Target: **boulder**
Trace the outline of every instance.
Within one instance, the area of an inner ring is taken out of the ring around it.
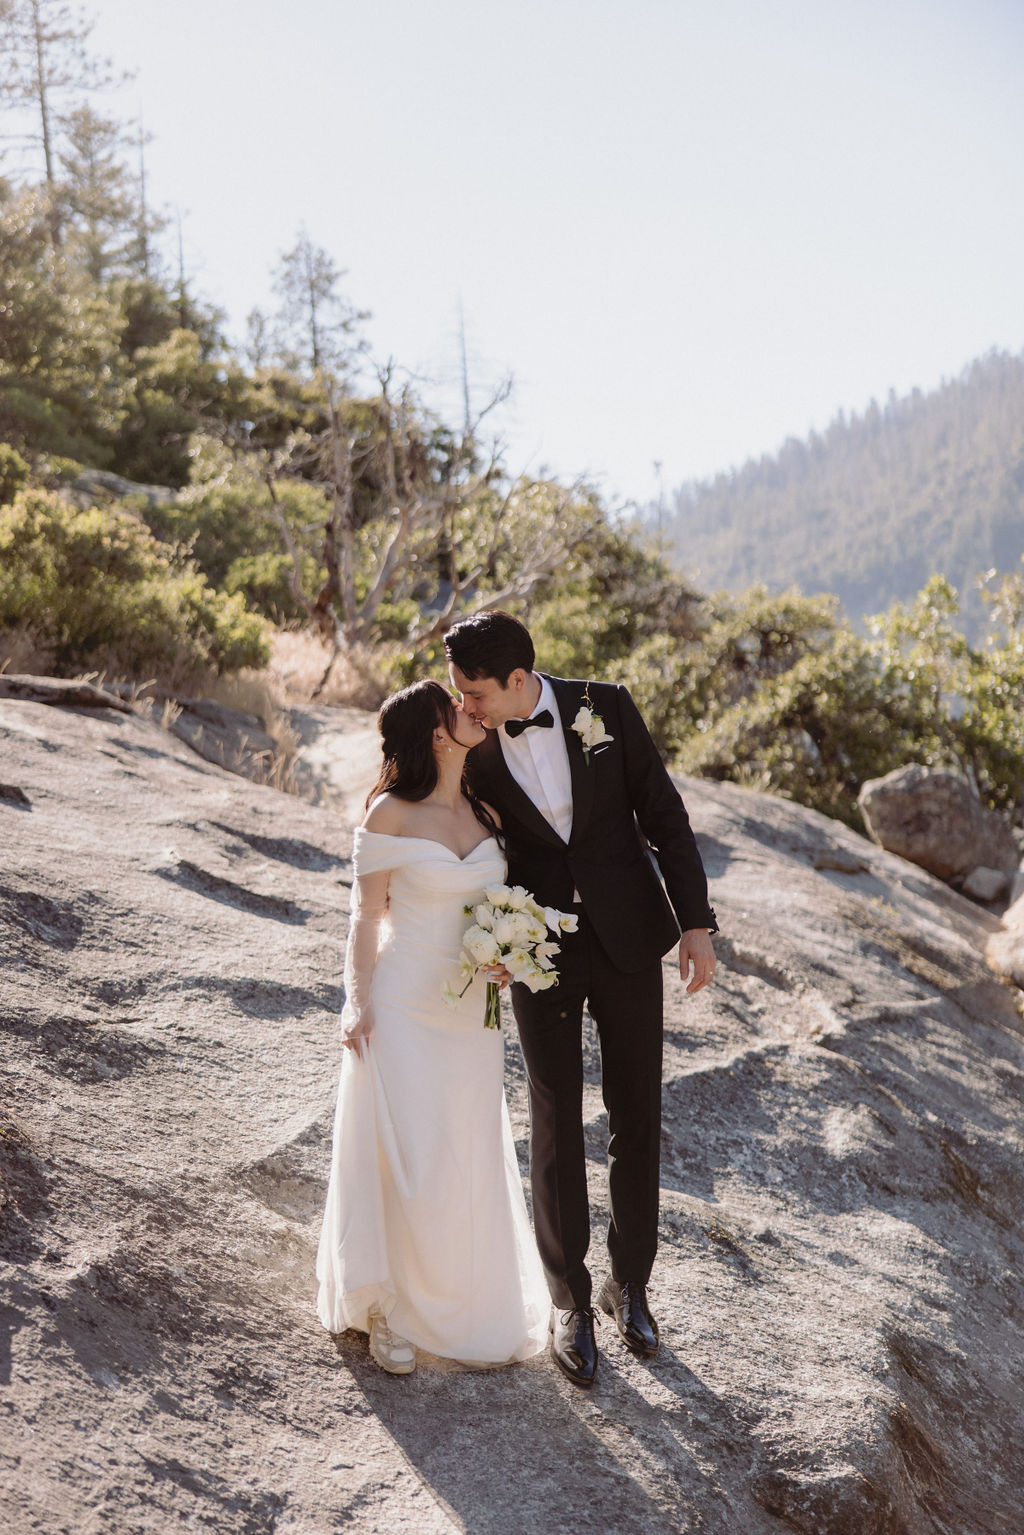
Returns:
[[[1009,879],[1016,871],[1021,860],[1010,826],[1000,815],[987,809],[963,776],[914,764],[864,783],[858,799],[870,837],[878,844],[946,880],[966,875],[980,866],[1002,872]]]
[[[1005,894],[1008,882],[1006,875],[999,870],[981,866],[972,870],[963,883],[962,888],[963,893],[972,899],[987,903],[998,900]]]
[[[135,482],[112,472],[95,469],[86,469],[76,477],[72,485],[72,490],[80,501],[90,504],[98,500],[105,502],[133,497],[143,498],[150,507],[166,505],[173,501],[175,493],[171,488]]]

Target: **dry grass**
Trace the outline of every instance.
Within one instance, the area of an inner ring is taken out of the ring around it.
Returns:
[[[250,669],[226,676],[209,678],[202,690],[202,698],[258,718],[274,743],[273,752],[261,751],[253,747],[245,735],[241,736],[233,761],[225,763],[230,769],[257,782],[267,784],[284,792],[295,792],[295,770],[301,738],[291,725],[288,711],[291,701],[270,669],[258,671]]]
[[[339,657],[332,668],[327,687],[313,700],[313,693],[326,671],[330,652],[317,635],[309,630],[296,631],[277,631],[272,639],[269,675],[283,695],[298,703],[310,703],[376,709],[382,701],[386,691],[379,680],[378,671],[382,657],[364,648]]]
[[[211,701],[256,717],[281,750],[294,753],[299,744],[299,736],[291,729],[287,711],[291,702],[270,671],[245,670],[231,675],[211,678],[201,695]]]
[[[27,626],[17,626],[0,632],[0,673],[8,671],[15,675],[52,675],[53,649],[43,644]]]

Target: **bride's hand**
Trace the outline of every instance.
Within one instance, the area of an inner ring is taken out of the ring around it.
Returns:
[[[483,972],[489,981],[496,982],[503,991],[514,978],[503,964],[494,964],[482,967]]]
[[[342,1034],[342,1043],[345,1048],[354,1050],[357,1055],[362,1059],[362,1042],[372,1034],[375,1025],[371,1008],[366,1008],[359,1014],[354,1023],[349,1026]]]

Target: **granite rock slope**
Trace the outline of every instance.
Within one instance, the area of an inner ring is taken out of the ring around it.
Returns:
[[[335,1022],[348,903],[350,830],[339,814],[231,776],[135,714],[7,699],[0,706],[0,1512],[11,1535],[201,1531],[325,1535],[331,1532],[701,1531],[714,1535],[1013,1535],[1024,1526],[1022,1261],[1024,1036],[1014,997],[985,967],[983,949],[997,922],[928,875],[816,814],[732,787],[685,782],[723,925],[718,986],[688,1001],[668,968],[662,1246],[651,1295],[665,1343],[654,1363],[634,1361],[605,1326],[598,1384],[578,1394],[541,1359],[505,1371],[471,1372],[425,1357],[411,1378],[382,1376],[355,1334],[329,1338],[313,1316],[313,1259],[326,1172],[338,1050]],[[604,1221],[604,1115],[592,1038],[585,1087],[598,1274]],[[512,1122],[525,1149],[525,1104],[517,1048],[506,1039]],[[365,727],[355,724],[351,798],[357,805],[366,769]],[[346,786],[344,733],[334,732],[333,781]]]

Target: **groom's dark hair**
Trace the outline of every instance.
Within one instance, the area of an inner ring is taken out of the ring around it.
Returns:
[[[468,679],[495,678],[504,689],[512,672],[517,669],[532,672],[535,660],[535,649],[529,632],[523,623],[507,612],[497,610],[479,614],[458,622],[444,636],[444,645],[447,657]]]

